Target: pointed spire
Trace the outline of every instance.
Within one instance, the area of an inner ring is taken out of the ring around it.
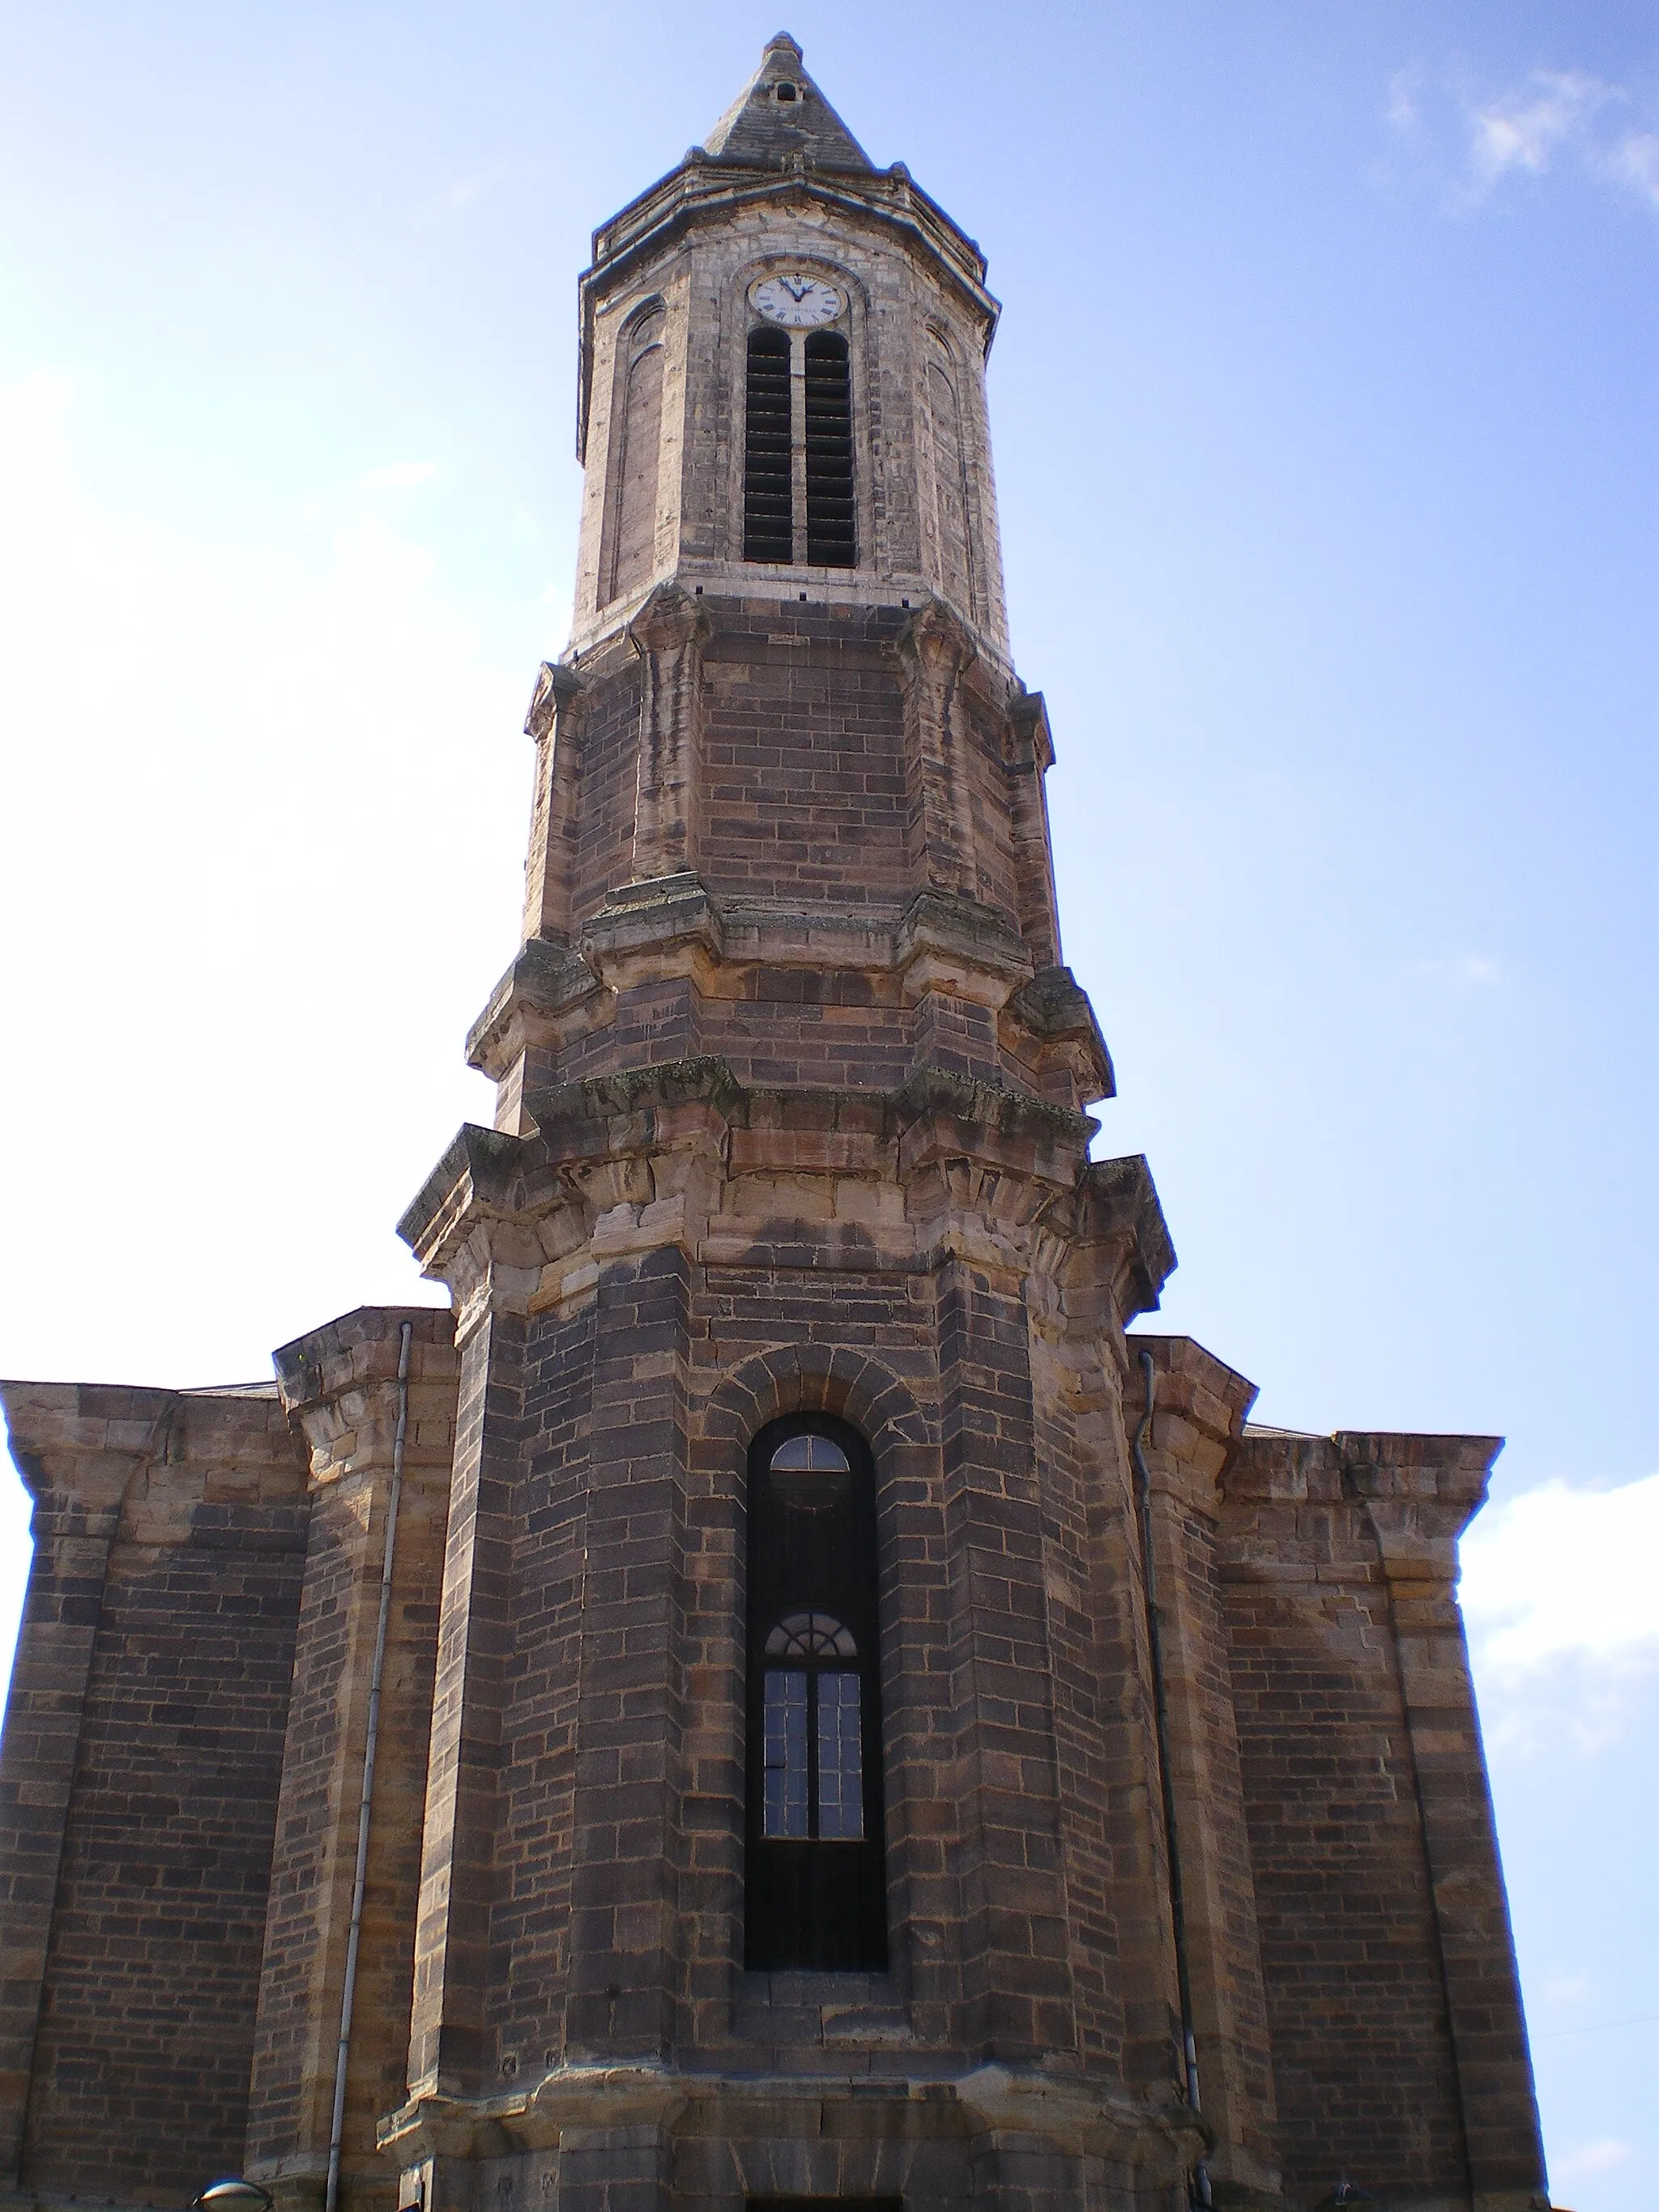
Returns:
[[[768,43],[758,70],[706,140],[704,150],[717,160],[750,167],[775,167],[792,154],[805,154],[814,166],[830,169],[870,171],[872,164],[802,66],[802,49],[788,33],[781,32]]]

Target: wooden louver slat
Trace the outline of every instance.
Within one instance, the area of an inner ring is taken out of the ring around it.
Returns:
[[[749,336],[747,354],[744,532],[744,556],[746,561],[787,563],[793,558],[793,515],[789,358],[789,343],[784,331],[758,328]]]

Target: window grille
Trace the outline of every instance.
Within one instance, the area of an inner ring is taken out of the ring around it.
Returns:
[[[787,563],[793,559],[793,484],[789,339],[783,331],[768,327],[751,331],[747,349],[744,553],[746,561]]]
[[[768,324],[750,331],[746,346],[743,549],[746,562],[850,568],[858,562],[850,361],[848,337],[839,331],[792,331]]]
[[[855,565],[855,525],[853,483],[852,414],[848,342],[838,331],[816,331],[806,338],[805,348],[805,426],[807,559],[809,565],[849,568]]]

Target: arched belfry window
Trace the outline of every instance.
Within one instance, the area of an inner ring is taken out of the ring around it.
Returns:
[[[750,297],[762,319],[746,340],[743,547],[746,562],[851,568],[858,563],[851,356],[844,329],[815,326],[845,316],[846,295],[836,287],[800,273],[783,273],[756,283]]]
[[[826,1418],[798,1416],[771,1425],[750,1450],[748,1526],[747,1859],[745,1885],[745,1963],[752,1969],[853,1969],[884,1967],[887,1956],[873,1474],[868,1453],[854,1430]]]
[[[747,349],[744,497],[744,559],[750,561],[788,563],[793,556],[793,471],[789,335],[779,329],[763,327],[750,332]]]

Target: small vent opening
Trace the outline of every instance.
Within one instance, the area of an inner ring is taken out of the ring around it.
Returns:
[[[851,568],[856,562],[849,357],[847,339],[841,333],[818,331],[806,337],[805,353],[805,445],[807,561],[812,565]]]
[[[757,329],[748,337],[747,357],[744,533],[744,558],[750,562],[788,563],[793,555],[789,344],[786,333],[777,329]]]
[[[793,82],[780,82],[775,88],[775,94],[777,100],[784,102],[794,102],[798,98],[798,89]]]

